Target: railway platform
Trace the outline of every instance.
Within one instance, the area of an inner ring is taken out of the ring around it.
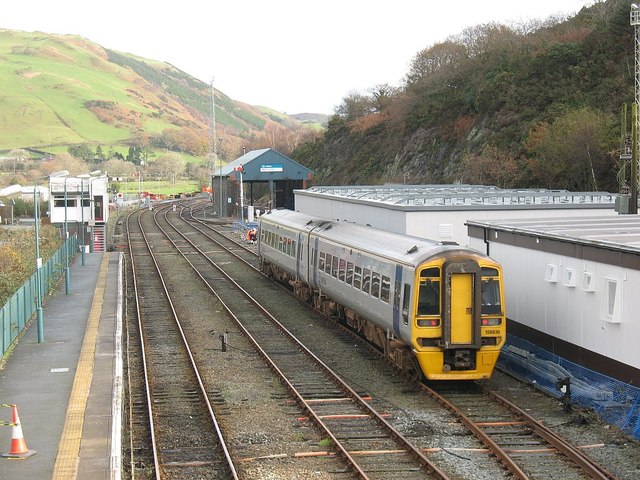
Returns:
[[[123,290],[121,286],[123,263],[121,253],[92,253],[85,255],[85,266],[78,256],[70,267],[70,291],[66,295],[64,280],[43,305],[43,343],[38,343],[36,322],[32,322],[0,369],[0,403],[8,405],[15,404],[19,415],[22,437],[27,448],[37,453],[27,458],[0,457],[0,479],[108,479],[120,477],[121,459],[121,430],[122,364],[121,335]],[[3,425],[0,429],[0,454],[16,452],[13,438],[20,429]],[[13,408],[0,408],[0,421],[11,422]]]

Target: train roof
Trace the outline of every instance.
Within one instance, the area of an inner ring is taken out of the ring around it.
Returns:
[[[358,249],[386,257],[400,263],[412,265],[417,265],[436,254],[441,252],[458,250],[471,251],[477,255],[484,256],[481,252],[453,243],[435,241],[417,237],[399,234],[353,223],[336,221],[312,216],[288,210],[273,210],[259,218],[262,220],[276,222],[281,225],[295,229],[309,232],[312,231],[320,237],[338,242],[357,245]]]

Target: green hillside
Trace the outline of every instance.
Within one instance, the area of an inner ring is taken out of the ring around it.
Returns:
[[[0,121],[4,127],[0,131],[0,151],[27,147],[43,150],[75,144],[93,143],[114,146],[149,143],[149,137],[158,136],[170,129],[199,137],[203,144],[207,145],[211,111],[211,90],[209,85],[168,64],[109,50],[78,36],[31,33],[0,29]],[[216,119],[218,128],[224,130],[226,147],[231,149],[230,156],[247,144],[246,139],[255,138],[269,123],[274,122],[288,128],[292,125],[299,127],[303,124],[291,118],[277,119],[263,113],[257,108],[236,102],[216,89]],[[187,153],[201,155],[200,151]]]
[[[617,174],[619,170],[621,108],[634,100],[634,30],[629,24],[630,3],[623,0],[609,0],[595,3],[571,18],[541,21],[537,24],[507,26],[493,23],[468,28],[456,35],[416,53],[402,85],[398,88],[381,85],[372,88],[369,94],[348,94],[331,119],[324,137],[301,147],[292,155],[314,171],[320,184],[439,183],[481,183],[509,187],[536,187],[618,191]]]

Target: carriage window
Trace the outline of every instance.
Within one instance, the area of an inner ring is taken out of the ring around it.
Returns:
[[[337,256],[334,256],[332,260],[332,276],[337,278],[338,270],[338,260],[339,260]]]
[[[382,278],[381,294],[380,295],[381,300],[387,303],[389,303],[390,295],[390,278],[386,276],[383,275]]]
[[[350,285],[352,284],[353,280],[354,266],[352,262],[347,262],[346,273],[346,283]]]
[[[360,289],[361,288],[362,268],[358,266],[355,266],[354,274],[353,285],[356,289]]]
[[[371,295],[375,297],[375,298],[379,298],[380,284],[380,274],[376,272],[372,272],[372,276]]]
[[[482,305],[481,314],[496,314],[501,313],[499,273],[497,269],[491,268],[482,268]]]
[[[320,271],[324,271],[325,265],[325,254],[324,252],[320,252],[319,257],[319,261],[318,268]]]
[[[339,261],[339,271],[338,276],[339,280],[344,282],[345,280],[346,260],[345,260],[341,258]]]
[[[331,270],[331,263],[332,257],[330,254],[326,254],[326,258],[325,269],[324,268],[325,273],[326,273],[330,274]]]
[[[404,292],[402,308],[402,313],[403,321],[404,325],[408,325],[409,309],[410,300],[411,292],[411,288],[410,284],[404,284]]]
[[[420,279],[418,305],[418,315],[438,315],[440,312],[440,268],[428,268],[423,270],[420,275]]]
[[[363,277],[362,288],[363,292],[368,293],[369,293],[371,281],[371,271],[368,269],[364,269],[363,272]]]

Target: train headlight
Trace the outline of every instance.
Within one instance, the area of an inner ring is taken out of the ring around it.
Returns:
[[[482,318],[481,323],[483,327],[493,326],[497,326],[501,324],[501,318]]]
[[[419,319],[418,318],[417,323],[419,327],[439,327],[440,325],[440,319],[438,318],[436,319]]]

